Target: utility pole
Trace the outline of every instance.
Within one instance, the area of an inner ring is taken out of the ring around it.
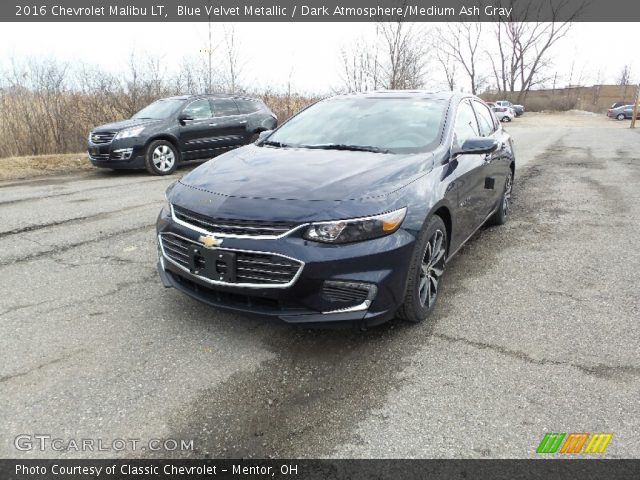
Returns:
[[[208,28],[208,42],[209,40],[208,47],[208,85],[206,93],[210,94],[212,86],[212,36],[211,19],[209,15]]]
[[[640,101],[640,84],[638,84],[636,91],[636,93],[634,103],[634,107],[632,112],[632,116],[630,128],[635,128],[636,120],[638,113]]]

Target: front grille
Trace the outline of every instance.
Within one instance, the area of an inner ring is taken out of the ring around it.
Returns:
[[[185,223],[214,234],[220,234],[246,236],[280,236],[295,228],[298,224],[287,222],[269,222],[245,220],[222,219],[212,218],[175,205],[173,205],[173,211],[175,218]]]
[[[273,286],[286,285],[292,282],[303,265],[301,262],[277,254],[258,252],[242,251],[216,248],[215,252],[235,252],[235,282],[215,282],[241,285],[258,285]],[[162,248],[167,257],[186,270],[190,270],[190,256],[188,251],[190,245],[204,246],[202,244],[192,241],[171,233],[165,233],[160,236]],[[203,257],[196,257],[195,270],[203,270],[205,266]],[[226,264],[222,263],[216,266],[221,273],[226,273]]]
[[[112,141],[116,134],[116,132],[95,132],[90,135],[90,139],[93,144],[106,144],[112,142]]]
[[[95,160],[100,160],[104,161],[109,160],[110,156],[111,155],[107,153],[105,154],[90,154],[90,157]]]
[[[371,290],[371,286],[366,284],[345,282],[329,281],[325,281],[322,290],[322,295],[324,299],[331,302],[357,305],[363,303],[370,296]]]

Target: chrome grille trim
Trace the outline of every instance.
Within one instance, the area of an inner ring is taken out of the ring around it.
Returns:
[[[276,239],[285,237],[298,230],[309,225],[308,223],[298,225],[291,227],[270,227],[246,226],[239,223],[234,224],[230,219],[228,224],[215,223],[204,216],[205,215],[195,214],[204,218],[197,218],[192,215],[196,212],[191,212],[183,208],[177,206],[178,214],[176,214],[176,208],[171,203],[171,217],[178,224],[195,231],[204,234],[224,238]],[[245,233],[225,233],[223,229],[240,231],[244,230]],[[199,225],[193,223],[197,221]]]
[[[107,144],[112,142],[117,133],[118,132],[92,132],[89,137],[90,142],[93,144],[99,145],[103,144]]]
[[[226,282],[212,279],[192,273],[186,265],[187,261],[180,262],[179,258],[184,257],[188,258],[185,247],[170,237],[174,237],[180,241],[203,247],[203,244],[171,232],[158,234],[158,242],[163,259],[189,274],[209,284],[235,287],[268,289],[283,288],[291,287],[297,280],[301,274],[305,264],[303,261],[279,253],[227,248],[212,248],[215,250],[235,252],[239,254],[236,258],[236,282]],[[253,260],[241,257],[241,254],[252,255],[262,255],[282,258],[297,264],[297,266],[284,263],[274,263],[270,265],[282,267],[290,271],[269,272],[268,275],[291,278],[286,282],[258,283],[250,280],[266,281],[270,279],[261,276],[264,272],[260,269],[246,267],[241,265],[253,265]],[[249,271],[252,275],[240,273],[240,269]],[[168,252],[179,256],[176,258],[171,256]],[[242,279],[249,280],[248,282],[242,281]]]

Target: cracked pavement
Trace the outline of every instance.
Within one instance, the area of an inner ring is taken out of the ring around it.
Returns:
[[[141,173],[96,172],[0,183],[0,353],[0,458],[150,456],[151,452],[19,452],[12,446],[15,435],[46,433],[61,439],[171,438],[194,439],[194,452],[159,452],[158,456],[192,457],[519,458],[532,456],[545,431],[614,432],[604,457],[640,458],[640,368],[639,351],[640,219],[640,133],[601,116],[527,114],[506,127],[514,136],[517,158],[514,208],[507,226],[482,229],[449,264],[439,303],[430,322],[415,326],[395,321],[361,334],[340,330],[309,330],[211,309],[161,285],[155,271],[156,253],[154,223],[167,185],[187,171],[183,168],[170,178],[153,178]]]

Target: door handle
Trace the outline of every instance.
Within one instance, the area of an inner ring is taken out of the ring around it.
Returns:
[[[244,121],[240,121],[240,124],[246,124],[247,122],[247,120],[242,120]]]
[[[214,127],[218,126],[218,124],[216,123],[212,123],[208,125]]]

